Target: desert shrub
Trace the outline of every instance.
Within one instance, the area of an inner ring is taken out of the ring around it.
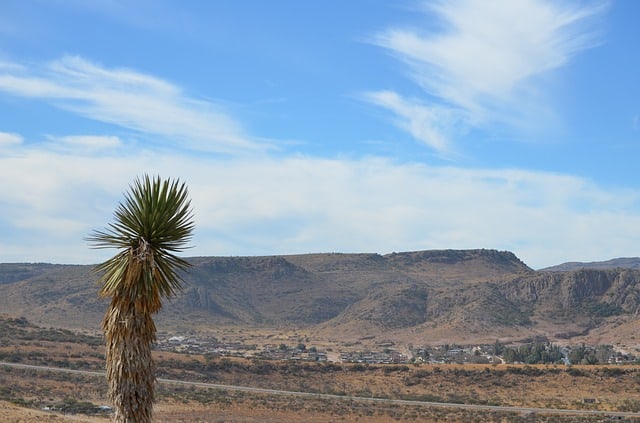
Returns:
[[[338,365],[338,364],[326,362],[319,365],[313,366],[311,366],[312,369],[318,372],[325,373],[329,373],[340,372],[343,370],[342,366]]]
[[[272,363],[265,361],[255,361],[253,364],[252,369],[256,374],[263,375],[271,374],[277,372],[277,370],[276,366]]]
[[[617,407],[619,411],[630,412],[640,412],[640,400],[632,399],[624,399],[621,404]]]
[[[391,365],[389,366],[385,366],[383,367],[383,371],[386,375],[387,374],[395,372],[405,372],[410,370],[409,366],[403,365]]]
[[[68,397],[61,403],[52,406],[63,411],[67,413],[78,414],[94,414],[98,412],[98,407],[94,404],[88,401],[79,401],[74,398]]]
[[[580,369],[576,368],[572,366],[569,366],[566,371],[569,375],[576,377],[581,377],[588,376],[586,372]]]
[[[506,371],[509,373],[519,375],[523,375],[535,377],[536,376],[541,376],[545,374],[545,370],[527,365],[521,367],[519,366],[509,366]]]
[[[627,374],[627,369],[626,369],[619,367],[606,367],[599,369],[600,373],[604,376],[612,377],[616,377],[621,376]]]
[[[358,363],[351,366],[349,366],[349,370],[353,372],[362,372],[366,370],[367,370],[367,366],[366,366],[362,364]]]

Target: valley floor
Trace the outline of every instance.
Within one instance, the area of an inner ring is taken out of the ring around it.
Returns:
[[[222,361],[212,363],[220,382],[308,392],[333,390],[339,395],[446,402],[452,404],[467,404],[554,408],[561,409],[600,410],[598,415],[575,415],[494,409],[490,410],[339,399],[316,396],[301,397],[262,392],[251,392],[165,383],[158,383],[155,421],[162,422],[375,422],[409,421],[562,422],[587,421],[640,421],[640,389],[640,367],[575,367],[568,370],[541,366],[475,366],[471,365],[423,366],[367,366],[295,365],[288,363],[260,363],[238,360],[234,362]],[[105,382],[101,376],[26,369],[0,365],[0,386],[5,397],[15,404],[2,403],[2,421],[21,422],[49,421],[54,422],[107,422],[107,416],[64,415],[60,412],[43,412],[43,404],[73,406],[80,404],[102,404],[106,403]],[[182,378],[194,378],[188,369],[181,369]],[[196,359],[192,357],[181,364],[191,367]]]
[[[373,423],[422,421],[433,422],[603,422],[613,420],[640,421],[640,365],[593,366],[478,364],[377,364],[314,362],[220,357],[216,355],[154,351],[159,378],[202,383],[201,386],[161,382],[157,384],[155,418],[156,422],[230,422],[247,423],[268,422],[287,423],[302,422],[369,422]],[[6,320],[0,327],[0,361],[19,364],[23,367],[0,364],[0,422],[109,422],[108,416],[88,416],[99,407],[108,404],[104,374],[104,347],[100,338],[54,329],[42,329],[21,320]],[[410,403],[353,400],[346,397],[360,397],[467,405],[585,410],[599,411],[597,415],[573,415],[511,410],[456,408]],[[304,392],[312,394],[306,397],[263,392],[222,389],[205,384],[232,385],[282,391]],[[42,365],[65,370],[43,370]]]

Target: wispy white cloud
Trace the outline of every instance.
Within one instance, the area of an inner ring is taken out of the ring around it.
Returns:
[[[80,57],[68,56],[51,63],[43,69],[29,72],[23,68],[6,69],[0,67],[0,90],[14,95],[48,100],[57,106],[98,121],[105,122],[157,137],[173,146],[202,151],[237,154],[253,153],[263,151],[268,147],[244,133],[242,126],[213,102],[194,99],[184,94],[180,88],[161,79],[126,69],[112,69],[99,66]]]
[[[21,135],[14,133],[0,132],[0,147],[7,146],[13,146],[21,144],[23,142],[23,138]]]
[[[0,71],[23,71],[24,67],[18,64],[7,61],[4,61],[0,59]]]
[[[395,115],[395,125],[404,130],[420,141],[447,157],[452,153],[454,147],[451,142],[452,133],[456,131],[456,124],[460,124],[461,113],[456,113],[450,108],[434,105],[427,105],[416,99],[407,99],[392,91],[379,91],[363,94],[362,99],[387,109]]]
[[[499,0],[487,2],[476,0],[424,2],[425,25],[442,28],[439,32],[424,29],[398,28],[389,29],[374,36],[372,42],[390,51],[408,66],[410,78],[422,88],[426,98],[421,103],[430,103],[449,110],[457,126],[481,127],[488,124],[516,125],[528,116],[529,104],[537,101],[536,77],[564,65],[577,53],[598,44],[600,40],[591,19],[602,15],[608,3],[604,1],[572,3],[543,0]],[[434,148],[451,143],[451,134],[433,124],[429,144]],[[423,111],[418,107],[412,107],[418,116],[407,120],[419,120]],[[432,24],[434,17],[439,25]],[[395,108],[386,106],[396,113]]]
[[[113,211],[129,183],[142,172],[179,177],[189,185],[195,211],[197,230],[191,255],[250,255],[340,251],[345,252],[381,252],[447,248],[494,248],[512,250],[530,265],[540,267],[570,260],[593,260],[633,254],[640,242],[640,191],[605,189],[581,178],[560,174],[514,170],[467,169],[396,163],[382,159],[333,160],[306,157],[214,159],[147,151],[130,154],[124,157],[80,155],[65,151],[25,149],[20,156],[0,158],[0,179],[13,183],[0,185],[0,232],[13,234],[3,240],[0,262],[27,260],[90,263],[106,258],[109,252],[90,250],[82,239],[93,229],[99,229],[111,221]]]
[[[50,136],[49,139],[53,145],[50,148],[61,150],[66,150],[76,155],[85,154],[96,154],[119,150],[124,145],[122,141],[119,137],[110,135],[70,135],[60,137]]]

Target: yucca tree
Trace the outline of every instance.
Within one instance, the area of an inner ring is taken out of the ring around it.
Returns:
[[[100,295],[112,299],[102,323],[106,341],[106,362],[109,397],[115,406],[114,423],[151,422],[154,398],[155,364],[151,356],[151,347],[156,338],[156,328],[152,315],[162,308],[162,299],[173,296],[182,286],[180,272],[189,268],[189,263],[175,254],[185,249],[185,245],[190,241],[194,226],[187,186],[178,180],[163,180],[146,176],[135,180],[114,214],[114,221],[103,231],[94,231],[87,239],[96,248],[116,248],[120,250],[115,256],[95,267],[99,275]]]

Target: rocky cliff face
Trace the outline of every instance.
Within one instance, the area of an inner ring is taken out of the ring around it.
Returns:
[[[555,309],[579,311],[582,305],[589,304],[598,304],[615,306],[620,308],[621,312],[634,313],[639,309],[638,294],[640,275],[640,271],[627,269],[581,269],[576,271],[560,272],[538,272],[534,274],[516,278],[504,284],[504,291],[507,298],[529,304],[537,305],[546,309]]]

